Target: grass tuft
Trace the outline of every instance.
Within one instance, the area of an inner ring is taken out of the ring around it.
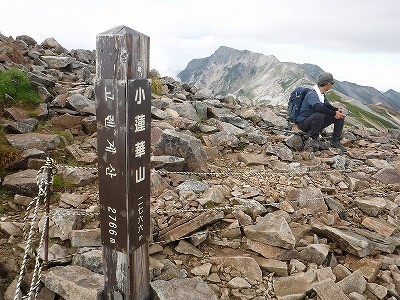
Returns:
[[[30,109],[37,107],[41,101],[38,92],[33,88],[27,75],[27,74],[20,70],[13,68],[0,73],[0,105],[3,106],[10,104],[11,105],[15,105]]]

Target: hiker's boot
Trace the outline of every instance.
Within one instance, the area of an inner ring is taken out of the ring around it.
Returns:
[[[341,141],[335,140],[331,140],[330,142],[330,146],[334,148],[336,148],[343,152],[345,152],[348,150],[339,142]]]
[[[313,151],[317,151],[319,148],[319,143],[318,139],[312,139],[311,146],[313,149]]]

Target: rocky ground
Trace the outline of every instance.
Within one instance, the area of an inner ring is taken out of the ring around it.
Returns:
[[[152,117],[151,234],[149,243],[151,288],[153,299],[344,299],[399,299],[400,285],[400,207],[400,184],[399,131],[380,131],[346,125],[343,142],[349,151],[343,154],[328,146],[329,129],[320,140],[320,151],[312,152],[307,139],[304,143],[300,136],[285,132],[285,111],[275,107],[246,107],[232,97],[210,99],[194,87],[189,87],[170,78],[160,78],[156,71],[152,71],[152,78],[162,83],[162,95],[152,95]],[[43,102],[33,118],[25,111],[15,107],[6,107],[2,114],[1,123],[8,142],[21,154],[7,165],[8,175],[2,178],[1,204],[4,210],[0,220],[0,298],[13,299],[27,239],[22,218],[37,194],[37,175],[49,154],[57,164],[50,209],[49,256],[52,268],[43,273],[41,290],[37,299],[99,299],[103,288],[103,273],[98,201],[95,104],[93,91],[94,65],[95,58],[92,52],[84,50],[67,51],[52,38],[39,45],[31,37],[23,36],[13,39],[0,36],[0,68],[5,69],[15,66],[26,70],[40,92]],[[26,294],[33,272],[40,236],[36,232],[21,289]],[[45,213],[41,204],[34,227],[42,228]],[[34,217],[31,209],[28,220]]]

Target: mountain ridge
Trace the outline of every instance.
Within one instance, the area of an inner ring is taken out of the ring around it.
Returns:
[[[225,46],[220,46],[211,56],[204,58],[197,58],[190,61],[185,69],[178,73],[177,77],[183,82],[196,86],[213,96],[231,94],[236,96],[248,98],[253,104],[265,103],[275,105],[285,104],[291,90],[300,85],[313,85],[320,73],[325,70],[311,63],[299,64],[292,62],[281,62],[273,55],[266,55],[246,50],[239,50]],[[357,100],[366,105],[381,103],[399,112],[400,108],[400,94],[392,89],[385,92],[381,92],[373,87],[363,86],[347,81],[335,81],[334,90],[342,94],[345,98]]]

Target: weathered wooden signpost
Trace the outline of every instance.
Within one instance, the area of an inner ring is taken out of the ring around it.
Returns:
[[[106,299],[125,300],[134,300],[150,299],[148,251],[148,244],[150,221],[150,117],[151,97],[150,84],[148,80],[149,68],[149,54],[150,38],[125,26],[119,26],[97,35],[96,48],[97,61],[96,70],[97,75],[95,87],[97,106],[97,135],[101,236],[102,240]]]

